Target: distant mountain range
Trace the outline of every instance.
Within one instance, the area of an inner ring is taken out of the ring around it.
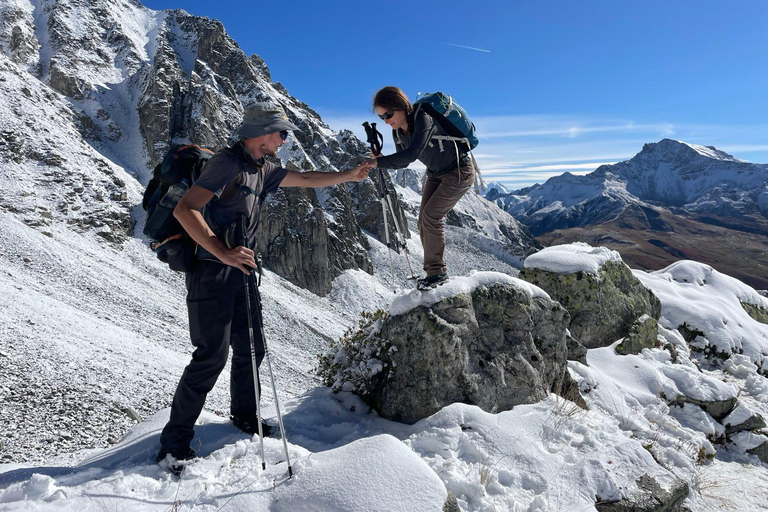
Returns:
[[[544,183],[506,194],[493,190],[486,196],[527,226],[546,245],[582,240],[595,245],[605,245],[619,250],[626,261],[644,268],[659,269],[678,259],[694,259],[708,263],[759,288],[768,288],[768,165],[745,162],[711,146],[702,146],[663,138],[659,143],[645,144],[642,151],[629,160],[611,165],[604,165],[583,177],[567,173],[550,179]]]

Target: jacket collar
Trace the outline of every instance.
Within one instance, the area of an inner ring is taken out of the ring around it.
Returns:
[[[251,153],[244,145],[242,141],[240,141],[232,147],[236,152],[239,157],[244,161],[254,166],[259,170],[264,165],[265,161],[264,157],[259,159],[255,159]]]

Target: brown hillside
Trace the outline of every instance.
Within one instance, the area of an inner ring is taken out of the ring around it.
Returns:
[[[659,270],[678,260],[691,259],[710,265],[718,271],[739,279],[758,290],[768,290],[768,236],[757,232],[747,232],[700,222],[664,211],[629,207],[617,218],[609,222],[593,226],[558,230],[538,236],[538,240],[545,246],[557,245],[579,241],[595,246],[604,246],[618,251],[626,263],[633,268]]]

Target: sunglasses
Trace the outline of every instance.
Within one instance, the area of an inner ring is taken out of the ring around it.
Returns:
[[[381,114],[380,113],[379,118],[383,120],[387,120],[391,119],[394,115],[394,110],[389,110],[383,114]]]
[[[280,136],[283,141],[287,140],[289,133],[287,130],[280,132]]]

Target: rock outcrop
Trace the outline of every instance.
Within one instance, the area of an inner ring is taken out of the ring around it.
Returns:
[[[637,279],[622,261],[606,261],[596,274],[580,271],[573,273],[562,273],[533,268],[523,268],[519,274],[520,278],[542,288],[555,300],[568,310],[571,318],[569,328],[573,336],[588,348],[606,347],[619,339],[628,336],[634,323],[645,314],[655,320],[659,318],[661,313],[661,305],[657,297]],[[652,337],[652,333],[646,333],[646,337]]]
[[[415,291],[396,300],[391,315],[376,323],[376,333],[354,336],[357,346],[341,350],[328,359],[328,363],[357,369],[360,361],[351,356],[352,351],[368,359],[362,363],[373,370],[363,374],[363,381],[347,386],[339,366],[323,376],[339,388],[355,390],[383,417],[412,424],[452,403],[459,402],[476,405],[489,412],[508,410],[516,405],[539,402],[551,393],[568,394],[572,382],[566,368],[566,332],[569,313],[533,286],[502,274],[483,272],[467,278],[455,278],[438,293],[450,294],[440,300],[430,301],[437,296]],[[427,300],[401,314],[397,309],[409,300]]]
[[[233,142],[231,136],[247,106],[281,107],[302,131],[295,132],[279,153],[283,165],[297,171],[314,170],[333,172],[348,169],[367,154],[365,146],[351,134],[334,134],[313,110],[290,95],[281,84],[273,82],[264,61],[255,56],[250,59],[228,35],[219,21],[190,15],[182,10],[155,12],[131,1],[116,0],[104,5],[92,2],[43,0],[36,5],[22,0],[0,7],[0,50],[3,58],[16,62],[2,65],[22,80],[2,80],[5,95],[24,98],[17,125],[6,127],[0,156],[25,162],[40,162],[48,168],[43,175],[60,200],[36,201],[27,224],[43,230],[61,220],[92,230],[110,242],[120,243],[133,234],[133,225],[143,217],[136,210],[141,184],[149,178],[150,170],[172,145],[195,143],[217,150]],[[357,220],[360,205],[354,205],[347,186],[336,186],[318,194],[313,191],[290,191],[271,201],[273,226],[263,228],[258,238],[268,266],[296,284],[321,295],[330,291],[332,279],[346,269],[373,270],[366,252],[369,243]],[[58,126],[74,125],[73,133],[52,135],[38,120],[54,116]],[[76,153],[68,148],[90,147],[99,149]],[[32,113],[48,104],[46,116]],[[402,210],[395,195],[392,206],[402,215]],[[95,188],[103,180],[104,188]]]

